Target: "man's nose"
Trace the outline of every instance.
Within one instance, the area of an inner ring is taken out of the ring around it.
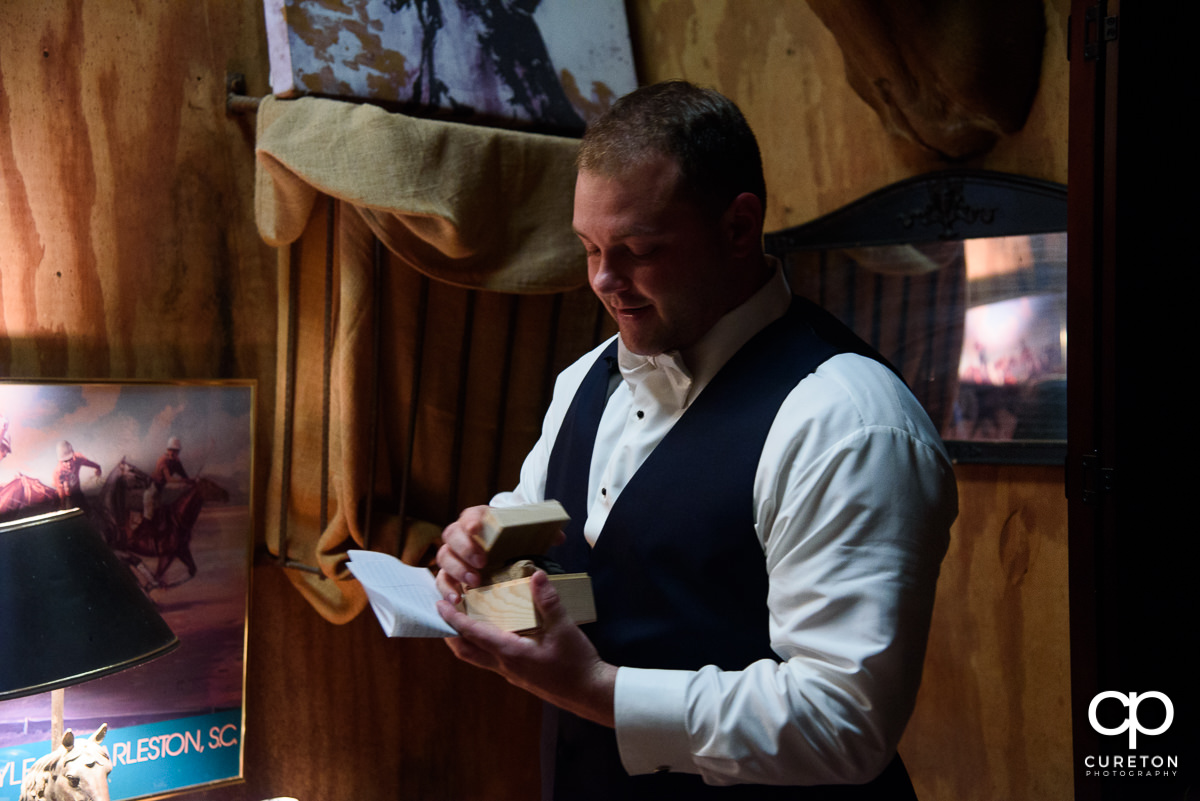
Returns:
[[[628,272],[623,260],[616,254],[609,252],[603,252],[594,257],[594,268],[590,282],[594,292],[601,294],[610,294],[625,290],[629,285]]]

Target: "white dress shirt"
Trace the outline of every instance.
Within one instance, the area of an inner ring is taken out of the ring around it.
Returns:
[[[919,684],[937,575],[957,508],[956,487],[949,459],[926,413],[896,375],[875,360],[844,353],[826,361],[787,396],[767,436],[754,482],[755,525],[769,573],[770,645],[783,661],[761,660],[740,671],[673,671],[620,667],[616,684],[615,715],[618,744],[625,769],[633,775],[667,769],[701,774],[708,783],[824,784],[868,782],[888,764],[910,715]],[[773,278],[748,301],[722,318],[685,358],[677,351],[646,358],[617,347],[621,375],[600,421],[589,476],[589,512],[584,535],[594,545],[611,508],[640,465],[729,358],[756,333],[787,310],[792,295],[778,268]],[[605,343],[560,373],[540,439],[524,462],[518,487],[491,500],[497,506],[543,500],[550,452],[568,408],[586,372],[609,343]]]

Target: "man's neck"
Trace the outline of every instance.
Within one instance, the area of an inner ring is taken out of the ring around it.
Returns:
[[[778,262],[761,254],[755,262],[733,267],[746,277],[740,290],[732,293],[730,302],[725,312],[703,336],[694,343],[680,350],[683,361],[690,371],[702,363],[702,356],[712,339],[714,330],[719,332],[723,322],[758,295],[775,276],[778,269]]]

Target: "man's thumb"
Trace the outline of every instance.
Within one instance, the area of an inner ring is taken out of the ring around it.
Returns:
[[[530,586],[531,596],[542,628],[547,628],[559,622],[565,613],[564,612],[560,597],[545,571],[538,569],[530,579]]]

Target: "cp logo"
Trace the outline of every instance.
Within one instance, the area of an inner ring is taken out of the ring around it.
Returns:
[[[1097,694],[1091,701],[1088,712],[1089,722],[1094,730],[1105,735],[1116,735],[1129,730],[1129,748],[1134,750],[1138,731],[1147,735],[1158,735],[1167,730],[1173,721],[1174,710],[1172,702],[1164,693],[1153,691],[1140,694],[1131,692],[1127,695],[1114,691],[1107,691]],[[1128,708],[1128,716],[1122,724],[1114,728],[1102,727],[1097,718],[1097,709],[1100,702],[1107,698],[1115,699]],[[1165,708],[1165,718],[1159,727],[1152,729],[1143,728],[1138,721],[1138,706],[1145,698],[1157,698]]]

